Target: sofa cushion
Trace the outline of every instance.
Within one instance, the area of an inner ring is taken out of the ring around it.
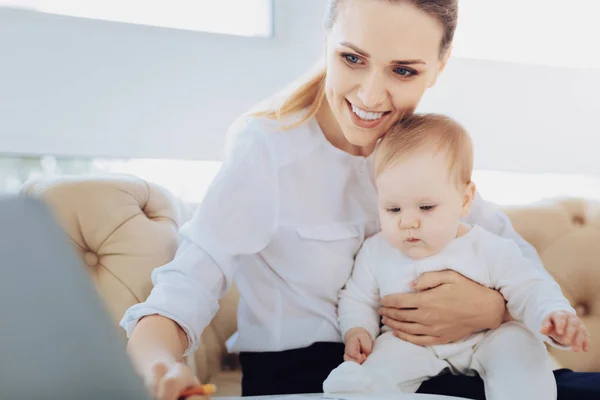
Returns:
[[[146,299],[152,289],[151,274],[152,270],[171,261],[175,254],[179,241],[178,231],[183,217],[188,218],[189,211],[165,189],[133,176],[112,174],[107,176],[64,176],[53,179],[40,179],[27,182],[22,189],[22,193],[40,198],[50,205],[58,220],[94,281],[97,289],[115,323],[116,328],[125,340],[125,331],[117,325],[127,308]],[[213,321],[202,334],[200,347],[193,357],[187,359],[188,363],[195,371],[201,380],[206,382],[215,379],[220,370],[226,349],[225,342],[237,329],[236,316],[238,294],[234,287],[220,302],[220,309]]]
[[[505,210],[517,231],[536,248],[547,270],[553,275],[587,327],[592,339],[591,349],[588,353],[567,351],[550,348],[550,352],[562,366],[579,371],[600,371],[600,349],[593,344],[600,336],[600,209],[599,203],[578,199],[558,199],[528,206],[509,208]]]
[[[166,190],[137,178],[128,176],[111,176],[86,179],[79,177],[65,177],[28,182],[22,189],[23,193],[40,197],[49,204],[95,282],[98,289],[115,323],[119,321],[128,307],[146,298],[152,287],[149,275],[153,269],[172,259],[177,247],[177,233],[179,217],[175,199]]]

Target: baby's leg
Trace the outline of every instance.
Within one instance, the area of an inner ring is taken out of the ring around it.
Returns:
[[[335,369],[331,373],[324,383],[323,388],[325,393],[362,393],[395,392],[399,391],[412,393],[416,391],[423,381],[438,374],[448,366],[445,361],[438,359],[430,349],[412,344],[395,337],[390,331],[376,338],[373,351],[362,365],[355,362],[345,362]]]
[[[487,335],[474,352],[472,364],[472,368],[478,372],[484,381],[486,397],[487,400],[532,400],[555,400],[557,396],[556,384],[549,358],[544,345],[528,330],[521,324],[514,322],[504,324]]]

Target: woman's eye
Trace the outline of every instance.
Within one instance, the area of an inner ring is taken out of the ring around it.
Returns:
[[[414,73],[416,72],[407,69],[405,68],[397,68],[393,71],[395,71],[395,73],[403,77],[410,77],[416,74]]]
[[[346,53],[342,55],[346,60],[347,61],[352,64],[356,64],[360,63],[360,58],[355,55]]]
[[[394,207],[396,208],[392,208],[388,209],[389,212],[394,213],[398,213],[402,210],[398,207]]]
[[[436,207],[433,205],[429,205],[425,206],[421,206],[420,209],[423,211],[430,211],[434,209]]]

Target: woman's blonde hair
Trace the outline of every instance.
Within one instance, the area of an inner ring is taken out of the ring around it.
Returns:
[[[436,154],[441,153],[446,155],[448,163],[448,172],[454,176],[457,183],[467,184],[471,183],[474,159],[473,143],[469,134],[463,126],[448,116],[437,114],[413,114],[396,123],[383,137],[377,146],[374,157],[375,177],[379,176],[385,169],[402,160],[421,151],[430,151]]]
[[[285,128],[292,128],[300,125],[315,116],[325,98],[325,89],[326,69],[321,61],[315,68],[295,82],[280,95],[273,96],[250,111],[249,116],[264,117],[282,122],[291,116],[304,111],[304,115]],[[440,47],[440,58],[446,53],[451,45],[456,28],[458,16],[458,0],[384,0],[393,3],[406,3],[411,4],[436,19],[442,24],[444,31]],[[339,13],[340,7],[344,0],[329,0],[327,9],[325,26],[328,32],[332,27]]]

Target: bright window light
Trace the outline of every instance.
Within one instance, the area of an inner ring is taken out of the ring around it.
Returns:
[[[36,157],[12,156],[0,156],[0,194],[18,192],[23,183],[32,178],[45,178],[64,175],[131,174],[164,187],[183,202],[192,205],[201,202],[207,190],[220,168],[221,161],[201,161],[154,159],[122,159],[59,157],[50,156]],[[475,170],[473,176],[479,192],[485,200],[501,206],[515,206],[526,205],[553,198],[574,197],[600,201],[600,177],[588,175],[554,174],[527,174],[523,173],[482,170]]]
[[[473,179],[479,192],[485,200],[492,202],[500,206],[519,206],[531,204],[553,198],[577,197],[592,200],[600,200],[600,178],[596,176],[568,174],[531,174],[512,172],[478,170],[473,172]]]
[[[600,36],[600,25],[597,18],[600,13],[600,0],[459,0],[459,21],[452,56],[573,68],[600,68],[600,54],[597,41]]]
[[[47,13],[136,24],[234,35],[267,37],[272,35],[272,22],[273,0],[83,0],[0,0],[0,6],[6,6],[29,9]]]

